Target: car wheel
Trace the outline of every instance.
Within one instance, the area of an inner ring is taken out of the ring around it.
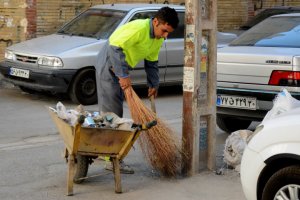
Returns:
[[[274,174],[271,177],[267,182],[262,195],[262,200],[277,199],[284,199],[293,200],[300,199],[300,168],[299,164],[294,166],[290,166],[282,169],[278,171]]]
[[[96,85],[95,70],[93,69],[87,69],[80,71],[74,80],[69,91],[69,95],[72,101],[75,103],[86,105],[91,105],[97,103],[97,92]]]
[[[218,115],[217,116],[217,124],[219,127],[221,129],[226,132],[230,133],[236,131],[236,130],[247,129],[251,123],[253,121],[249,120],[243,120],[235,118],[230,117],[226,117]]]

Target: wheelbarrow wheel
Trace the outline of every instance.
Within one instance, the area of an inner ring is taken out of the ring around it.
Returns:
[[[89,163],[89,156],[79,155],[77,155],[76,158],[75,168],[75,172],[73,180],[74,183],[78,184],[82,183],[85,179],[81,179],[81,178],[86,177],[88,171]]]

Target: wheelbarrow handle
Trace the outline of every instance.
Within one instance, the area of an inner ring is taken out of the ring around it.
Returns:
[[[83,124],[85,120],[85,116],[84,115],[80,115],[77,120],[78,124],[82,125]]]
[[[147,130],[151,128],[156,125],[157,125],[157,121],[155,120],[152,121],[145,124],[138,125],[138,129],[141,130]]]
[[[151,104],[151,109],[155,114],[156,112],[156,107],[155,102],[153,94],[151,97],[150,95],[150,99],[149,97]]]
[[[149,122],[146,124],[146,128],[149,129],[156,125],[157,125],[157,120],[152,120],[154,121]]]

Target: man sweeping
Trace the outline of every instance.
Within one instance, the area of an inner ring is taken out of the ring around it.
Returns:
[[[113,112],[120,117],[123,117],[123,112],[124,90],[129,87],[131,87],[131,81],[129,71],[135,67],[141,60],[144,60],[145,70],[147,76],[148,94],[149,97],[153,96],[156,97],[157,95],[159,84],[159,79],[158,58],[160,49],[164,41],[167,37],[169,33],[173,32],[177,27],[179,21],[177,13],[174,8],[166,7],[162,7],[152,19],[140,19],[132,21],[118,28],[110,37],[106,47],[101,50],[98,61],[97,72],[97,80],[98,100],[100,111],[107,112]],[[121,173],[134,173],[133,169],[127,165],[126,166],[122,160],[121,165]],[[107,165],[106,169],[112,170],[111,164]]]

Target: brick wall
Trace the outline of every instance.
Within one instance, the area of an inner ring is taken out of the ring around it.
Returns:
[[[27,5],[25,9],[25,13],[27,21],[27,29],[25,35],[26,39],[35,38],[36,36],[37,24],[36,26],[37,13],[36,0],[28,0],[26,1]]]
[[[238,29],[239,25],[246,21],[248,18],[248,9],[249,5],[248,4],[248,0],[219,0],[218,3],[218,15],[217,13],[218,19],[218,28],[220,31],[234,29]]]
[[[92,6],[105,3],[106,4],[115,2],[116,3],[147,3],[151,1],[141,0],[96,0],[52,0],[53,1],[45,0],[38,0],[37,7],[37,36],[39,36],[54,32],[60,27],[67,21],[86,9]],[[178,4],[184,2],[184,0],[168,0],[169,3],[174,3]],[[162,3],[165,1],[152,0],[153,3]]]
[[[25,34],[27,31],[27,20],[25,11],[26,5],[26,0],[2,0],[0,6],[0,59],[4,58],[3,57],[5,48],[10,45],[17,42],[24,41],[26,38]]]
[[[185,0],[2,0],[0,3],[0,60],[2,60],[4,55],[4,49],[9,45],[23,41],[27,39],[33,38],[53,33],[67,21],[86,9],[94,5],[106,3],[150,3],[164,3],[165,1],[172,4],[181,4],[185,2]],[[250,18],[261,11],[262,8],[284,5],[287,6],[300,6],[300,0],[218,0],[218,29],[221,31],[236,29]]]
[[[260,8],[262,4],[262,8],[266,8],[276,6],[299,6],[300,4],[299,0],[262,0],[257,3],[259,7],[260,5]]]
[[[53,1],[45,0],[38,0],[37,5],[37,36],[40,36],[54,32],[66,22],[76,15],[90,6],[90,1],[82,2],[84,1],[76,0],[51,0]]]

